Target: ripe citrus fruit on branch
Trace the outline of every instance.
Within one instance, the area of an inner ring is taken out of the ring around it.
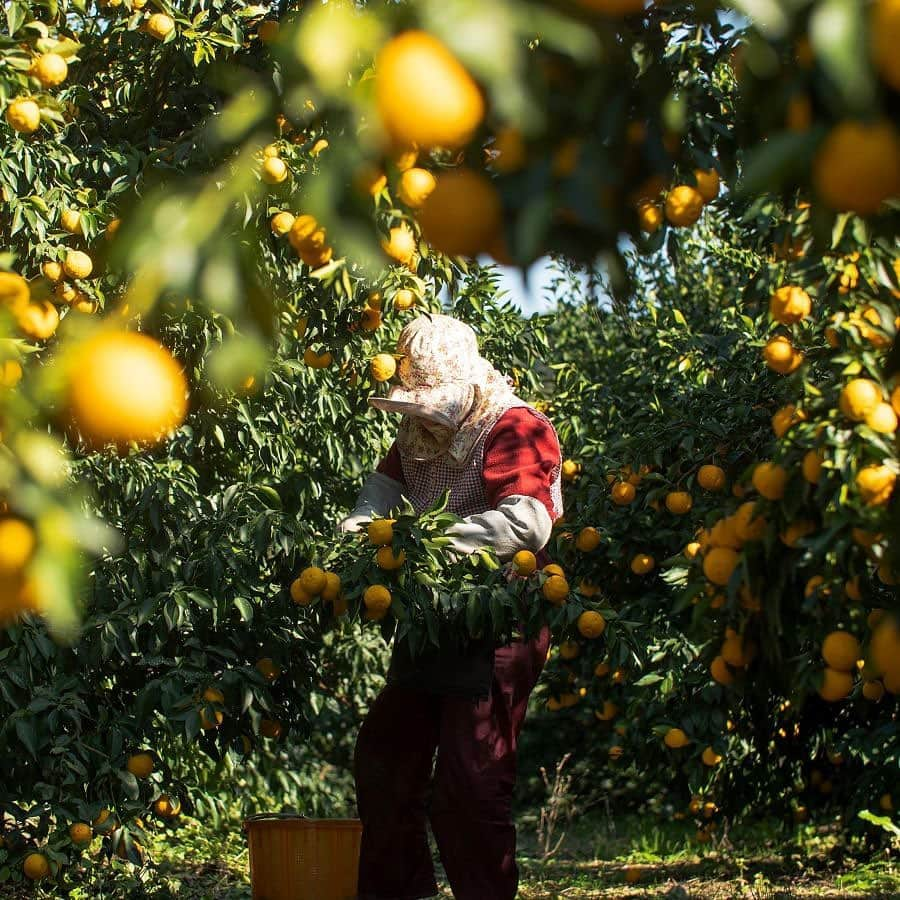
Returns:
[[[664,736],[664,742],[667,747],[674,749],[683,748],[689,744],[690,740],[682,729],[674,727],[668,730]]]
[[[535,554],[528,550],[521,550],[515,554],[512,561],[514,570],[517,575],[525,577],[529,576],[535,572],[537,566]]]
[[[49,861],[45,855],[38,853],[31,853],[25,859],[23,865],[23,871],[26,877],[33,881],[38,881],[48,876],[50,872]]]
[[[780,288],[770,297],[770,313],[773,319],[777,322],[788,325],[800,322],[810,314],[812,306],[811,299],[805,290],[798,286],[788,285]]]
[[[166,348],[149,336],[132,332],[105,331],[95,335],[77,347],[68,370],[68,413],[75,427],[86,443],[95,448],[111,444],[122,450],[131,442],[143,445],[157,444],[182,424],[187,412],[187,383],[182,369]]]
[[[391,544],[393,537],[393,529],[394,519],[375,519],[367,525],[367,533],[370,543],[375,546],[385,546]]]
[[[697,480],[699,485],[705,490],[716,492],[721,490],[725,487],[726,478],[724,470],[720,467],[712,464],[702,465],[698,472]]]
[[[456,148],[467,144],[484,117],[485,107],[480,89],[466,69],[442,42],[422,30],[410,30],[395,37],[382,48],[376,60],[375,97],[379,115],[387,133],[398,146],[417,146],[423,149],[435,147]]]
[[[6,121],[14,131],[24,134],[30,134],[36,131],[40,125],[40,108],[34,100],[28,99],[15,99],[7,106],[5,114]]]
[[[795,349],[788,338],[784,336],[775,336],[768,341],[763,350],[763,356],[768,367],[779,374],[789,374],[795,371],[802,363],[804,359],[803,353]]]
[[[462,169],[442,172],[435,187],[423,204],[417,215],[425,240],[437,250],[451,256],[474,256],[488,248],[501,229],[502,209],[498,193],[487,177],[471,169]]]
[[[93,831],[90,825],[81,822],[73,823],[69,828],[69,835],[72,842],[77,845],[85,845],[90,843],[93,837]]]
[[[579,532],[576,538],[575,545],[578,550],[582,552],[590,552],[597,548],[601,541],[601,536],[598,530],[591,526],[587,526]]]
[[[564,604],[569,592],[569,585],[565,578],[561,575],[553,574],[544,583],[542,587],[542,592],[545,598],[554,606],[560,606]]]
[[[665,499],[665,504],[668,511],[675,515],[682,515],[688,513],[692,507],[693,501],[690,493],[683,491],[676,491],[668,493]]]
[[[845,631],[834,631],[827,635],[822,644],[822,656],[828,666],[841,672],[851,672],[855,669],[857,660],[860,658],[861,652],[859,641],[851,634]]]
[[[599,613],[595,611],[584,611],[579,617],[577,621],[577,627],[581,635],[587,638],[591,639],[601,636],[606,627],[606,622],[603,616]]]
[[[716,547],[708,551],[703,562],[703,573],[712,584],[719,586],[726,586],[739,561],[739,556],[736,550],[728,547]]]
[[[813,163],[813,182],[818,192],[827,205],[836,211],[849,211],[864,215],[876,214],[885,201],[900,195],[900,134],[890,121],[882,120],[869,123],[847,119],[835,126],[822,143]]]
[[[878,405],[882,400],[882,392],[880,386],[870,379],[858,378],[850,381],[841,391],[839,399],[839,408],[846,417],[854,421],[863,421]]]
[[[143,752],[129,756],[126,766],[127,770],[137,778],[146,778],[151,774],[154,768],[154,760],[150,753]]]
[[[383,585],[372,585],[365,589],[363,597],[363,602],[370,617],[374,619],[380,619],[385,616],[392,603],[392,596],[389,590]]]
[[[390,380],[396,372],[396,360],[389,354],[383,353],[375,356],[370,363],[370,373],[373,381],[380,383]]]
[[[784,495],[788,479],[788,472],[776,462],[760,462],[754,469],[752,477],[753,486],[765,498],[773,501],[781,499]]]
[[[680,185],[671,189],[667,196],[665,206],[666,216],[670,223],[677,227],[688,227],[696,223],[700,217],[703,207],[703,197],[697,189],[688,185]]]

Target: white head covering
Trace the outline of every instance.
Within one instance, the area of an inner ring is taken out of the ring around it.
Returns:
[[[404,413],[397,439],[400,452],[409,459],[428,460],[445,453],[459,466],[465,462],[478,439],[516,399],[509,381],[480,355],[475,333],[470,326],[446,315],[421,315],[403,328],[397,344],[399,385],[394,386],[387,397],[370,397],[368,403],[381,410]],[[424,420],[447,428],[448,440],[442,440],[425,426]]]

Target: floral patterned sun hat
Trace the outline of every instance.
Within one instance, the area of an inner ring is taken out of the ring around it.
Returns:
[[[397,344],[399,384],[393,386],[387,397],[369,397],[369,404],[381,410],[405,414],[397,438],[400,451],[408,458],[426,460],[446,452],[458,465],[466,460],[479,437],[505,410],[518,401],[508,380],[480,355],[475,333],[470,326],[449,316],[423,314],[404,327]],[[441,440],[425,423],[433,423],[443,427],[450,436],[449,443]]]

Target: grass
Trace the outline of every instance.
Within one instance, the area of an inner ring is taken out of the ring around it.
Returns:
[[[519,820],[520,899],[525,900],[582,900],[586,898],[666,898],[670,900],[732,900],[781,900],[785,898],[868,898],[900,898],[900,872],[886,852],[862,863],[847,854],[835,827],[807,825],[785,834],[776,822],[761,822],[720,835],[719,843],[700,846],[692,839],[694,829],[685,822],[651,822],[637,815],[611,816],[596,812],[582,816],[567,833],[558,854],[544,861],[538,847],[535,815],[522,815]],[[111,900],[149,898],[156,900],[250,900],[248,851],[239,828],[226,833],[212,831],[194,819],[185,819],[176,830],[157,832],[148,845],[157,867],[138,873],[121,864],[94,866],[88,883],[74,887],[67,896],[72,900]],[[626,866],[636,866],[640,879],[634,884],[626,883]],[[29,887],[2,896],[16,899],[36,896]],[[38,897],[58,896],[53,887],[38,891]],[[453,896],[445,887],[440,897]]]

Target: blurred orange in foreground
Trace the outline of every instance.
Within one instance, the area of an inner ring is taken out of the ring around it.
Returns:
[[[480,89],[468,72],[450,51],[437,39],[424,31],[410,30],[392,39],[381,51],[376,62],[376,99],[379,115],[390,137],[400,146],[418,145],[422,150],[434,147],[457,148],[467,143],[483,119],[485,107]]]
[[[131,442],[147,446],[161,441],[182,423],[187,413],[187,383],[182,369],[166,348],[149,336],[131,332],[103,332],[87,340],[75,351],[69,378],[67,407],[71,421],[86,443],[95,448],[111,444],[121,450]]]

